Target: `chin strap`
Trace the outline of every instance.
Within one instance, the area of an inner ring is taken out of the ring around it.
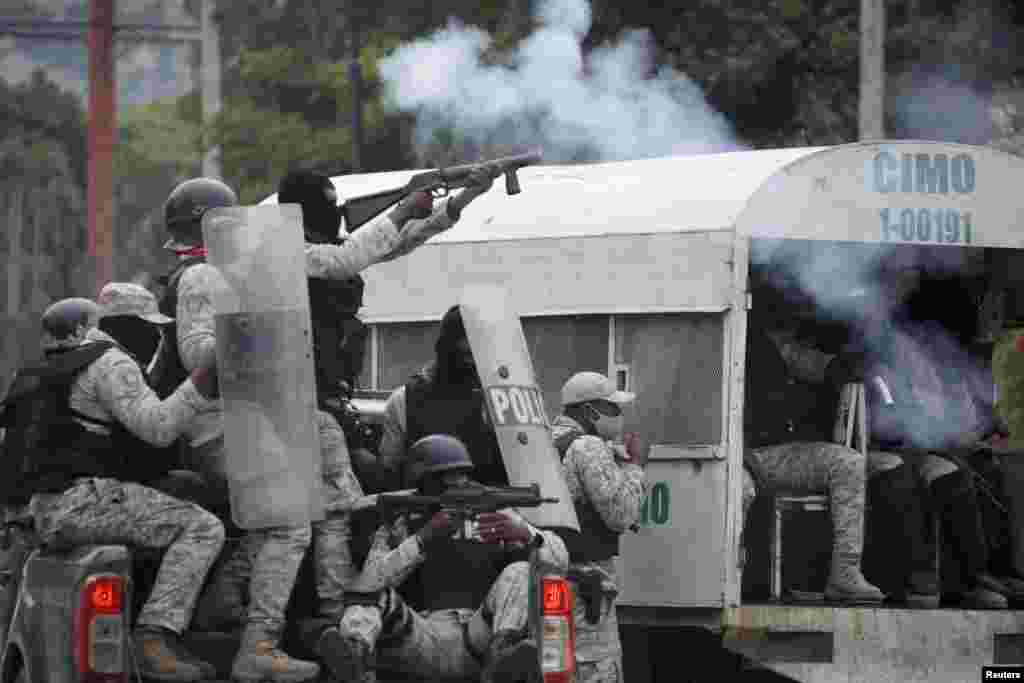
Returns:
[[[207,257],[207,250],[205,246],[195,246],[182,249],[173,250],[175,254],[180,257]]]

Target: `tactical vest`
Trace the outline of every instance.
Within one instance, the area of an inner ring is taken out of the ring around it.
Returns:
[[[161,401],[171,395],[189,375],[180,356],[177,340],[177,320],[178,287],[184,271],[194,265],[205,262],[205,257],[195,256],[182,260],[165,276],[159,279],[164,288],[159,304],[159,311],[176,321],[167,325],[164,341],[158,350],[151,377],[151,385]]]
[[[451,609],[477,609],[484,601],[490,589],[504,568],[515,561],[525,561],[529,559],[528,549],[508,550],[497,544],[486,544],[475,541],[447,538],[437,540],[431,546],[426,560],[417,571],[416,582],[418,586],[418,609],[428,611]]]
[[[60,418],[40,449],[26,468],[25,493],[60,493],[69,488],[76,479],[84,477],[101,477],[141,483],[150,482],[166,474],[174,465],[171,459],[174,447],[159,448],[146,443],[118,422],[108,423],[82,414],[72,409],[69,404],[71,388],[78,376],[107,351],[118,345],[107,342],[97,342],[51,355],[46,364],[56,376],[62,374],[66,377],[61,383],[66,387],[59,406]],[[90,423],[106,427],[110,434],[100,434],[86,429],[81,422]]]
[[[364,280],[356,276],[342,281],[319,278],[309,278],[308,283],[316,379],[318,394],[322,398],[335,396],[339,382],[344,381],[352,386],[361,368],[363,353],[362,343],[365,338],[365,326],[355,317],[363,302]]]
[[[483,422],[484,405],[482,395],[476,392],[468,393],[463,388],[460,394],[425,377],[416,377],[405,386],[406,413],[406,447],[407,451],[419,438],[433,434],[447,434],[458,438],[466,447],[474,464],[473,479],[482,485],[508,486],[508,477],[493,428]]]
[[[754,324],[749,327],[745,390],[745,444],[748,449],[793,442],[830,441],[836,403],[834,393],[827,388],[808,384],[793,377],[775,343],[761,326]]]

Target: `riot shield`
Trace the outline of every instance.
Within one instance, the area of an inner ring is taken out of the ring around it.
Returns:
[[[501,287],[489,285],[472,285],[465,289],[459,302],[464,325],[486,399],[488,414],[496,433],[502,457],[511,485],[539,484],[542,496],[558,498],[559,502],[518,511],[537,527],[560,527],[579,531],[578,519],[553,441],[549,422],[519,318],[511,308],[506,291]]]
[[[315,381],[301,211],[297,205],[215,208],[204,214],[203,229],[208,263],[218,269],[221,278],[213,290],[217,360],[224,419],[225,469],[230,491],[232,518],[244,530],[300,525],[324,519],[324,506],[320,480],[321,462],[315,416]]]

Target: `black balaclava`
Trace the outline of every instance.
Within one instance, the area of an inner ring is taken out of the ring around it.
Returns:
[[[474,388],[479,384],[475,364],[465,365],[457,351],[456,343],[461,339],[466,338],[466,334],[459,306],[453,306],[447,311],[442,320],[440,333],[435,345],[438,379],[442,384],[457,385]]]
[[[343,215],[341,207],[337,204],[337,193],[329,177],[321,173],[309,170],[298,170],[290,173],[283,178],[279,185],[278,204],[295,203],[302,207],[304,229],[307,241],[313,243],[332,243],[337,241]]]
[[[102,318],[99,322],[99,329],[111,336],[116,342],[127,350],[140,364],[144,368],[148,365],[156,351],[161,338],[160,326],[131,315],[116,315]]]

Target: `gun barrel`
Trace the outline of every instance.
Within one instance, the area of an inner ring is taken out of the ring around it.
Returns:
[[[482,166],[489,165],[499,167],[503,171],[507,171],[538,163],[543,159],[542,153],[539,149],[526,153],[482,161],[474,163],[458,165],[440,169],[443,176],[451,180],[460,179],[468,175],[474,170]]]

